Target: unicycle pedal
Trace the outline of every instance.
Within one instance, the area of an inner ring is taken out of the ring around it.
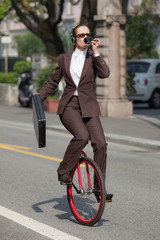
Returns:
[[[68,185],[72,184],[72,181],[68,182],[66,182],[60,181],[60,185]]]

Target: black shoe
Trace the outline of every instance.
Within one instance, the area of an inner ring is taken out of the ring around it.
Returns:
[[[58,180],[59,180],[61,185],[71,184],[72,182],[72,181],[68,173],[64,173],[66,174],[60,175],[58,173]]]
[[[113,194],[112,193],[108,194],[106,192],[106,198],[105,202],[112,202]],[[95,191],[94,193],[98,203],[100,202],[100,192],[99,191]]]
[[[112,202],[113,194],[111,192],[110,194],[106,193],[106,198],[105,202]]]

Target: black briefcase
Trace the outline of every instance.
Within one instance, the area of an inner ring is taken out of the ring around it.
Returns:
[[[39,93],[35,94],[33,94],[32,97],[33,115],[33,123],[37,140],[39,148],[46,147],[46,120],[45,115]]]

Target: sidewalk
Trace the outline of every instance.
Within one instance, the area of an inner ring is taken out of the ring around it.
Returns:
[[[134,114],[130,117],[108,118],[104,117],[100,117],[101,119],[107,142],[115,142],[119,143],[132,145],[136,146],[160,151],[160,110],[156,110],[158,114],[156,115],[146,116],[146,114]],[[0,123],[5,123],[24,125],[32,125],[32,109],[23,108],[19,107],[9,107],[4,105],[0,105]],[[47,125],[47,129],[55,131],[59,131],[68,132],[63,126],[60,121],[58,116],[54,113],[45,113],[46,117]]]

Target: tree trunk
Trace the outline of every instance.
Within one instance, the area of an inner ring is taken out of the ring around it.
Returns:
[[[84,24],[88,26],[92,33],[95,31],[96,22],[94,20],[94,15],[97,15],[97,0],[87,0],[83,1],[82,13],[80,21],[80,24]]]
[[[59,55],[60,54],[64,53],[64,51],[63,44],[58,32],[57,27],[57,26],[53,29],[49,29],[48,26],[44,26],[47,28],[41,27],[41,29],[40,34],[37,35],[41,38],[45,45],[47,54],[52,56],[55,57]]]
[[[122,8],[122,14],[127,15],[127,11],[128,5],[129,0],[122,0],[121,6]]]
[[[46,40],[48,41],[44,40],[43,41],[44,43],[46,48],[46,52],[47,54],[52,56],[55,57],[59,55],[60,54],[64,53],[63,46],[64,45],[60,46],[60,43],[61,39],[58,40],[57,38],[56,42],[54,38],[54,40],[50,39]]]

